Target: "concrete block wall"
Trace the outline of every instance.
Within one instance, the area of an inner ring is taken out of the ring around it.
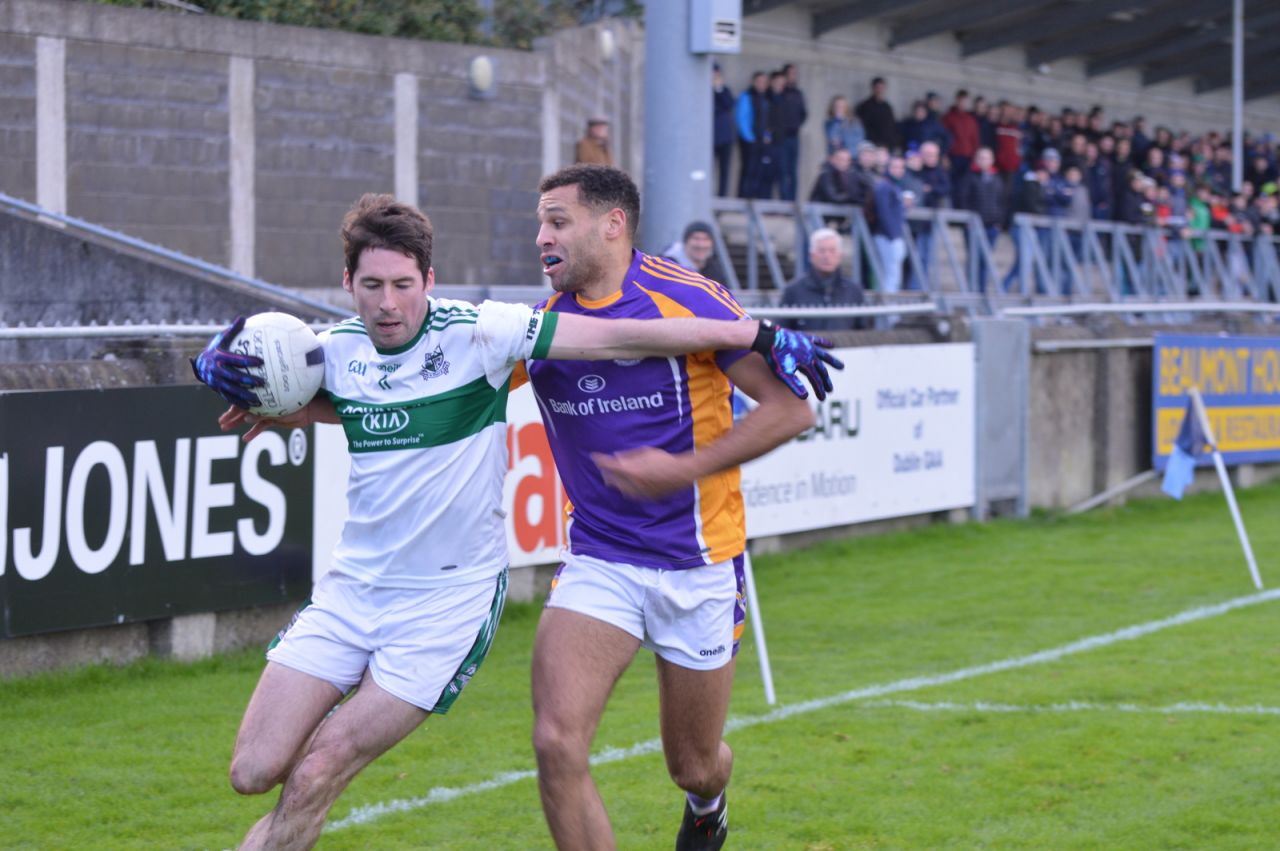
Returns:
[[[72,214],[182,252],[216,262],[226,259],[229,244],[229,112],[225,58],[213,54],[79,40],[66,43],[66,112],[67,192]]]
[[[364,192],[394,192],[394,107],[392,74],[357,69],[261,59],[255,61],[253,96],[256,162],[256,205],[255,274],[263,279],[300,287],[335,287],[341,284],[342,267],[339,225],[350,204]]]
[[[611,141],[616,165],[626,170],[639,182],[643,173],[643,66],[644,54],[643,31],[636,21],[615,20],[594,26],[563,31],[556,34],[549,47],[558,103],[560,147],[559,156],[561,163],[572,163],[575,142],[585,133],[586,120],[601,116],[611,121]],[[612,42],[614,54],[606,60],[601,49],[603,40]]]
[[[34,200],[36,188],[35,170],[36,150],[36,93],[35,38],[0,32],[0,189],[10,194]]]
[[[422,205],[436,223],[436,280],[456,284],[541,284],[533,240],[537,182],[542,175],[568,162],[587,115],[603,114],[614,122],[621,164],[638,174],[640,28],[633,22],[607,22],[554,35],[545,51],[525,52],[387,38],[63,0],[2,0],[0,12],[0,191],[286,286],[336,289],[341,273],[339,226],[343,213],[362,192],[391,192]],[[481,55],[493,62],[493,96],[478,99],[469,95],[469,64]],[[601,32],[608,29],[614,48],[612,58],[603,57]]]

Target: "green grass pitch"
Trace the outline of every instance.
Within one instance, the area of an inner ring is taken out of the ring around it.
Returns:
[[[1205,494],[1178,503],[1160,499],[1084,516],[946,526],[847,541],[755,560],[781,713],[768,716],[750,633],[743,640],[731,717],[751,721],[727,735],[737,755],[730,799],[732,849],[1253,849],[1275,847],[1280,695],[1277,599],[1007,670],[972,673],[976,666],[1025,656],[1254,593],[1221,495]],[[236,725],[262,664],[259,652],[247,652],[189,665],[150,661],[118,669],[98,668],[0,683],[0,848],[83,849],[230,848],[276,797],[239,798],[226,783],[226,767]],[[550,847],[533,779],[508,775],[532,770],[528,673],[537,606],[510,605],[491,656],[449,716],[431,721],[361,775],[334,807],[321,849],[544,849]],[[656,752],[609,760],[594,769],[622,849],[670,849],[683,805]],[[629,749],[658,735],[653,662],[643,653],[614,692],[595,749]],[[1280,484],[1239,495],[1264,579],[1280,586]],[[970,670],[944,685],[904,686],[859,699],[787,708],[874,686]],[[408,808],[354,823],[370,806],[408,800]]]

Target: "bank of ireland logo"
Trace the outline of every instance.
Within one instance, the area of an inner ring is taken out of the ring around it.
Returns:
[[[424,362],[420,374],[424,380],[448,375],[450,363],[445,358],[442,349],[439,345],[432,351],[427,353],[424,358]]]
[[[579,390],[586,393],[597,393],[605,388],[606,382],[604,378],[595,374],[590,374],[581,377],[577,383]]]
[[[383,411],[372,411],[364,414],[361,421],[362,427],[369,434],[384,436],[394,434],[402,430],[409,424],[410,418],[408,413],[401,409],[391,409]]]

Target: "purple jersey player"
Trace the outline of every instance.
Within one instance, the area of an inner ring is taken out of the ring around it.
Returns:
[[[809,406],[775,379],[764,359],[744,349],[631,360],[528,362],[528,372],[568,496],[568,551],[553,583],[537,633],[533,662],[534,741],[544,813],[559,849],[614,848],[611,826],[587,767],[590,745],[612,687],[642,645],[656,654],[663,745],[670,777],[688,795],[676,849],[720,848],[727,832],[726,790],[733,754],[722,738],[732,683],[737,642],[743,627],[741,556],[745,548],[744,510],[738,465],[772,449],[812,425]],[[579,165],[550,175],[540,186],[538,246],[555,294],[544,306],[550,312],[612,319],[678,317],[741,319],[746,315],[726,288],[671,263],[633,250],[640,198],[632,179],[616,168]],[[735,426],[730,405],[734,385],[761,403]]]

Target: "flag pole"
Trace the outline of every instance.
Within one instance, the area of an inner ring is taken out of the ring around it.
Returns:
[[[1188,390],[1192,400],[1192,406],[1199,421],[1203,432],[1212,452],[1212,456],[1253,581],[1257,589],[1262,590],[1263,586],[1252,549],[1240,514],[1231,483],[1214,435],[1198,388],[1193,387]]]
[[[776,700],[770,663],[764,634],[764,630],[753,573],[750,552],[744,550],[743,560],[745,592],[750,615],[750,626],[754,639],[759,659],[762,681],[767,705],[774,705]]]

